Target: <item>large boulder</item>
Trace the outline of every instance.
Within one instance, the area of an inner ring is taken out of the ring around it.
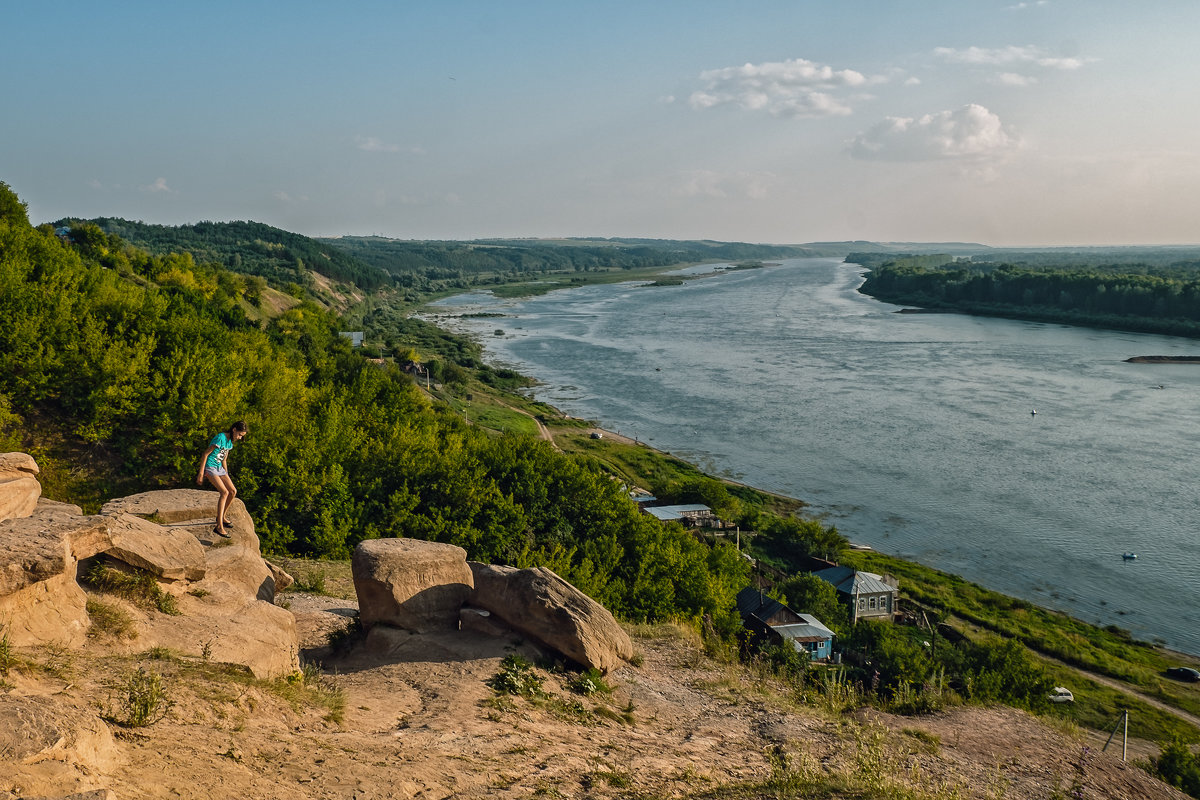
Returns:
[[[8,635],[11,644],[19,646],[50,644],[77,646],[85,640],[89,622],[85,608],[87,599],[76,581],[77,553],[82,552],[85,558],[100,552],[109,543],[107,519],[99,517],[84,517],[58,506],[38,507],[34,516],[0,521],[0,624]]]
[[[135,640],[111,643],[112,649],[120,651],[141,652],[154,647],[162,647],[188,656],[205,658],[215,662],[244,665],[258,678],[273,678],[292,673],[299,668],[300,641],[295,617],[287,610],[266,601],[209,594],[199,597],[186,593],[178,598],[179,616],[173,616],[130,609],[138,634]]]
[[[475,587],[468,601],[470,605],[487,610],[518,632],[585,667],[607,671],[618,667],[633,657],[632,642],[608,610],[547,568],[542,567],[526,569],[469,562]]]
[[[205,581],[198,587],[206,591],[226,594],[231,597],[244,595],[271,602],[277,589],[275,577],[262,557],[259,539],[256,534],[253,521],[241,499],[234,499],[226,511],[226,521],[231,525],[230,538],[223,538],[213,532],[219,496],[217,492],[192,489],[151,491],[109,501],[101,508],[101,514],[117,517],[124,513],[148,518],[165,527],[187,533],[202,545],[205,557]]]
[[[35,476],[40,472],[35,460],[29,455],[24,453],[2,453],[0,457],[0,520],[27,517],[34,511],[41,494],[41,486]]]
[[[472,570],[467,566],[465,549],[452,545],[403,538],[368,540],[359,544],[352,557],[352,572],[360,609],[360,621],[365,628],[381,623],[422,633],[438,630],[454,630],[458,628],[460,609],[473,587]]]
[[[205,550],[198,540],[186,530],[162,526],[123,512],[109,520],[109,546],[104,550],[105,554],[138,569],[146,570],[161,579],[196,581],[205,577]]]
[[[12,646],[57,645],[71,647],[82,646],[86,641],[91,622],[86,609],[87,597],[72,574],[63,573],[26,586],[11,593],[0,596],[0,632],[7,636]]]

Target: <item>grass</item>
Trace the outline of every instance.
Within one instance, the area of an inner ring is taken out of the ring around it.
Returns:
[[[665,483],[682,483],[689,480],[711,477],[694,465],[643,444],[630,444],[610,438],[596,439],[572,426],[560,426],[556,420],[547,419],[546,423],[560,449],[567,453],[579,454],[592,458],[607,471],[629,484],[646,488]],[[739,484],[725,481],[729,492],[747,505],[757,507],[773,513],[787,515],[805,505],[801,501],[772,494]]]
[[[324,720],[337,724],[344,722],[346,706],[346,694],[334,679],[322,673],[315,664],[304,664],[302,669],[283,678],[266,683],[266,687],[269,691],[287,702],[297,711],[305,707],[315,707],[325,710]]]
[[[350,560],[309,559],[297,557],[270,555],[269,559],[295,578],[296,582],[287,588],[284,592],[305,592],[342,599],[354,600],[357,596],[354,587]]]
[[[1184,662],[1195,664],[1195,660],[1165,651],[1151,644],[1134,640],[1126,632],[1112,626],[1101,628],[1060,613],[991,591],[956,576],[879,553],[856,552],[844,558],[844,563],[879,573],[889,573],[899,578],[902,596],[928,608],[936,609],[959,622],[1017,640],[1033,651],[1078,668],[1121,681],[1149,696],[1200,717],[1200,684],[1183,684],[1163,677],[1166,668]],[[1127,706],[1137,701],[1145,710],[1150,708],[1126,695],[1107,690],[1109,697]],[[1185,724],[1181,730],[1191,742],[1200,740],[1200,730]],[[1077,672],[1059,672],[1066,686],[1081,681]],[[1106,696],[1106,690],[1097,687],[1096,696]],[[1179,724],[1173,722],[1169,727],[1176,730]]]
[[[137,633],[132,616],[126,611],[118,606],[90,597],[86,602],[86,611],[92,624],[87,634],[91,637],[107,636],[118,639],[136,639]]]
[[[169,615],[176,616],[180,614],[175,598],[162,590],[153,574],[142,570],[127,572],[96,562],[87,571],[84,582],[95,590],[127,599],[147,608],[152,608]]]
[[[512,433],[523,435],[537,436],[539,431],[536,421],[526,414],[507,406],[493,397],[479,391],[472,391],[473,400],[469,402],[458,398],[450,399],[450,405],[472,423],[481,427],[505,433]]]

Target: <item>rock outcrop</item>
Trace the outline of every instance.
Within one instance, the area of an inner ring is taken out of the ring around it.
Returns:
[[[189,655],[245,665],[262,678],[297,669],[299,640],[293,615],[272,603],[277,585],[287,574],[272,570],[263,560],[252,520],[241,501],[235,500],[226,513],[232,527],[229,539],[212,531],[218,495],[212,491],[180,490],[150,492],[110,501],[98,515],[83,515],[77,506],[40,500],[40,483],[36,495],[13,506],[20,512],[0,520],[0,625],[13,646],[53,644],[75,647],[85,644],[91,623],[87,611],[87,595],[79,583],[89,565],[98,559],[125,571],[140,571],[154,576],[161,591],[173,597],[180,613],[174,616],[111,597],[104,600],[124,605],[135,625],[136,639],[108,644],[114,649],[142,650],[159,645]],[[36,464],[25,454],[0,454],[0,479],[14,471],[36,475]]]
[[[365,629],[380,623],[421,633],[437,630],[455,630],[459,624],[459,611],[473,587],[472,570],[467,564],[465,549],[452,545],[403,538],[368,540],[359,544],[352,557],[353,577],[360,610],[360,620]]]
[[[0,520],[30,516],[36,506],[41,493],[41,486],[35,476],[40,472],[34,459],[26,453],[2,453],[0,457]]]
[[[607,671],[618,667],[633,657],[632,642],[607,609],[547,568],[523,569],[469,562],[475,587],[468,600],[469,605],[486,610],[516,631],[586,667]]]
[[[109,729],[95,714],[67,707],[51,698],[41,697],[25,697],[7,694],[0,696],[0,755],[9,768],[24,767],[24,778],[31,780],[36,790],[67,782],[60,780],[81,774],[94,776],[108,774],[118,769],[126,761]],[[0,787],[0,798],[19,796],[9,794]],[[76,793],[67,797],[86,797],[91,793]],[[20,797],[34,797],[32,793]]]

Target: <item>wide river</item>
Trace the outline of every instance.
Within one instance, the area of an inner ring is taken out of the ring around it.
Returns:
[[[1200,655],[1200,399],[1200,365],[1128,365],[1129,356],[1200,354],[1200,341],[951,314],[907,314],[857,292],[864,269],[837,259],[796,259],[760,269],[725,271],[678,286],[654,287],[632,283],[583,287],[510,302],[479,292],[443,300],[438,314],[502,313],[505,317],[460,317],[440,323],[478,334],[491,359],[538,378],[537,398],[698,464],[708,471],[800,499],[852,540],[968,578],[990,588]]]

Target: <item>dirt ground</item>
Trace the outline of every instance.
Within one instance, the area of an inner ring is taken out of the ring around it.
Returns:
[[[917,797],[1045,800],[1050,797],[1134,800],[1185,797],[1129,763],[1076,731],[1054,728],[1015,710],[968,708],[916,719],[869,712],[844,715],[798,703],[768,680],[707,657],[687,632],[670,626],[634,634],[640,661],[606,676],[613,693],[584,696],[567,689],[567,674],[543,672],[545,699],[499,696],[488,684],[510,652],[539,657],[526,644],[463,631],[435,634],[375,633],[336,655],[326,645],[327,636],[352,620],[352,601],[288,594],[309,657],[319,657],[346,700],[342,722],[326,720],[327,708],[290,702],[259,682],[196,673],[170,661],[119,661],[93,654],[22,653],[29,664],[57,657],[62,664],[10,671],[0,696],[0,798],[64,795],[103,787],[111,798],[312,798],[657,797],[894,797],[901,786]],[[164,719],[144,728],[125,728],[98,721],[99,706],[111,702],[118,677],[138,665],[160,669],[174,705]],[[22,733],[4,740],[2,730],[15,724]],[[762,787],[774,774],[777,788]],[[45,740],[41,752],[27,743]]]

